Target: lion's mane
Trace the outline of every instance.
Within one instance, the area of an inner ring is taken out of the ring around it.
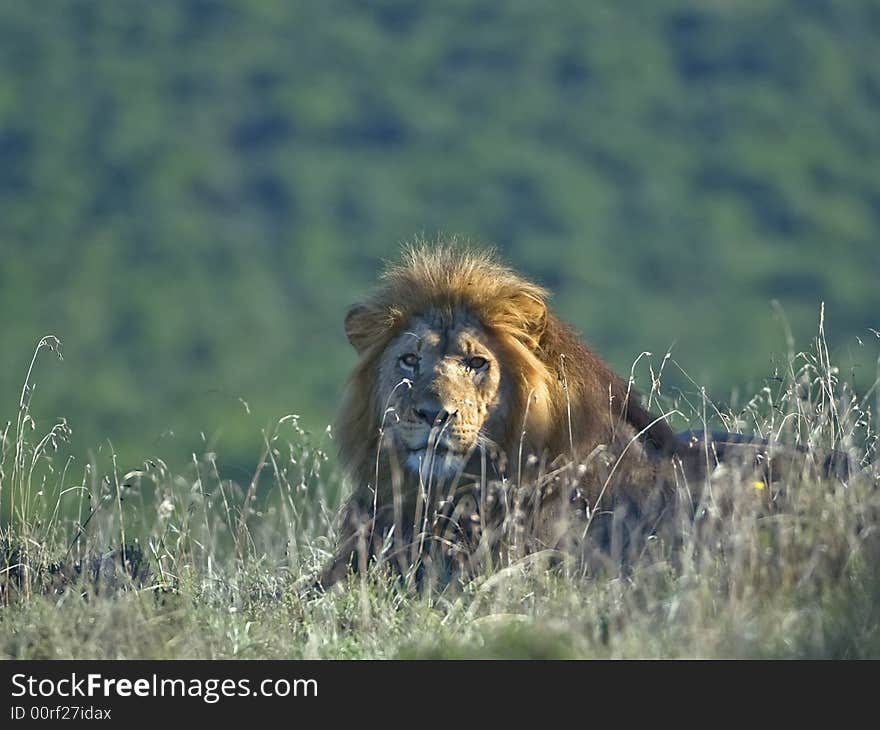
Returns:
[[[662,450],[675,438],[663,420],[656,421],[640,406],[633,391],[590,350],[569,326],[560,321],[547,307],[548,291],[501,264],[493,252],[462,247],[454,243],[408,247],[401,262],[389,266],[367,301],[351,309],[347,321],[349,338],[359,352],[359,359],[349,379],[336,424],[339,456],[356,489],[366,489],[375,479],[375,451],[381,426],[376,400],[377,364],[384,349],[413,316],[431,309],[465,310],[476,316],[486,328],[494,334],[503,347],[503,368],[516,374],[513,403],[509,403],[506,433],[494,435],[509,454],[515,452],[524,431],[533,452],[554,458],[564,453],[589,454],[599,443],[608,443],[615,431],[626,424],[643,434],[653,449]]]

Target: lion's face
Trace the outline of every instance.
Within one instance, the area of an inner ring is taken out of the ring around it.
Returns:
[[[500,348],[491,334],[470,313],[458,311],[451,317],[432,312],[413,318],[391,342],[380,357],[376,407],[379,419],[398,454],[400,462],[413,473],[450,480],[467,468],[470,461],[479,458],[481,449],[492,449],[506,420],[507,387]]]

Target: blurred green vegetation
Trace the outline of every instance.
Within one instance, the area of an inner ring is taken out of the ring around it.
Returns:
[[[344,312],[372,283],[382,262],[416,234],[454,233],[496,245],[510,262],[555,291],[554,305],[621,372],[645,349],[661,356],[671,345],[677,361],[720,399],[773,373],[772,357],[786,348],[782,324],[772,316],[771,300],[779,300],[800,348],[809,345],[824,300],[829,340],[864,388],[875,378],[876,348],[859,347],[880,324],[880,6],[871,0],[746,0],[560,3],[473,0],[426,4],[400,0],[312,2],[71,1],[0,3],[0,415],[12,421],[33,347],[45,333],[63,339],[65,362],[37,362],[33,412],[41,429],[62,415],[72,424],[76,453],[111,442],[124,462],[214,448],[231,463],[257,461],[260,428],[286,413],[296,412],[318,434],[330,420],[353,355],[341,331]]]

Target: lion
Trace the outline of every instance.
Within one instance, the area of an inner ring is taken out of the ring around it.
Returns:
[[[596,518],[622,506],[643,525],[655,525],[672,503],[677,476],[699,482],[709,467],[707,444],[711,441],[713,457],[744,449],[753,463],[760,448],[739,435],[715,434],[712,439],[674,433],[665,414],[652,414],[642,406],[630,383],[617,376],[547,304],[549,292],[503,265],[494,252],[444,242],[406,247],[401,262],[388,266],[372,295],[346,313],[345,332],[358,357],[345,391],[335,429],[341,463],[354,491],[342,510],[339,551],[316,580],[323,589],[373,561],[384,561],[406,572],[426,565],[426,542],[469,543],[468,553],[494,525],[515,523],[521,550],[560,549],[566,535],[590,533],[607,542]]]

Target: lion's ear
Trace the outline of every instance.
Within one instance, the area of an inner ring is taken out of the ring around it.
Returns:
[[[547,325],[548,312],[547,307],[543,299],[528,292],[523,292],[516,297],[515,305],[526,344],[531,345],[532,349],[538,348]]]
[[[376,316],[374,311],[366,305],[358,304],[349,308],[345,318],[345,330],[348,340],[360,355],[371,343],[376,341],[378,334]]]

